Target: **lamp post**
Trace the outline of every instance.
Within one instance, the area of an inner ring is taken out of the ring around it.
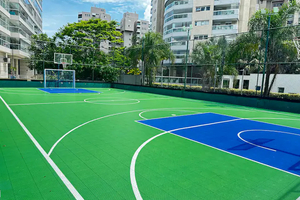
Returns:
[[[270,12],[268,16],[268,22],[267,35],[266,42],[265,53],[265,57],[263,71],[262,83],[261,90],[261,97],[263,97],[264,83],[265,75],[267,60],[268,47],[269,41],[270,27],[271,19],[271,15],[275,15],[274,14],[278,13],[278,7],[274,7],[273,10],[274,13],[273,14]],[[266,12],[266,10],[261,10],[262,14],[265,14]]]
[[[186,89],[187,79],[187,68],[188,62],[189,46],[189,42],[190,32],[192,29],[192,25],[191,23],[190,27],[186,28],[187,27],[183,26],[183,30],[186,31],[187,28],[187,45],[186,52],[185,67],[185,75],[184,86],[184,90]]]

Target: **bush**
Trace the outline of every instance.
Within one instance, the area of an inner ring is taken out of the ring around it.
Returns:
[[[117,81],[120,75],[120,70],[119,68],[115,68],[110,66],[103,66],[105,67],[101,67],[100,72],[99,71],[100,75],[100,76],[103,81],[111,83]]]
[[[220,94],[237,95],[241,95],[241,90],[239,89],[219,88],[216,88],[214,91],[214,88],[210,88],[210,89],[204,91],[202,87],[203,86],[193,86],[187,85],[186,88],[188,90],[197,91],[210,92],[214,92]],[[296,94],[278,93],[270,93],[270,98],[273,98],[287,100],[300,101],[300,94]],[[184,89],[184,85],[176,84],[167,84],[165,83],[161,86],[161,83],[154,83],[153,86],[156,87],[160,87],[166,88],[183,90]],[[256,97],[260,96],[260,91],[256,92],[256,90],[248,90],[244,89],[241,96]]]

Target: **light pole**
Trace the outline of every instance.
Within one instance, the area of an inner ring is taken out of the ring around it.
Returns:
[[[267,60],[268,47],[269,41],[270,25],[271,19],[271,15],[275,15],[274,14],[278,13],[278,7],[274,7],[273,10],[274,13],[273,14],[270,12],[268,16],[268,22],[267,35],[266,42],[265,53],[265,57],[263,71],[262,83],[261,90],[261,97],[263,97],[264,83],[265,75]],[[266,10],[261,10],[262,14],[265,14],[266,12]]]
[[[186,52],[185,67],[185,75],[184,86],[184,90],[186,89],[187,79],[187,68],[188,62],[189,46],[189,42],[190,32],[192,29],[192,25],[191,23],[190,27],[186,28],[187,27],[183,26],[183,30],[186,31],[187,28],[187,45]]]

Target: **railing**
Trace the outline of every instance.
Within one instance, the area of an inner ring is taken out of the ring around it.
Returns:
[[[182,46],[186,45],[186,42],[184,41],[182,42],[175,42],[169,44],[172,46]]]
[[[237,29],[237,25],[213,25],[212,30],[228,30]]]
[[[180,5],[184,5],[190,3],[187,1],[176,1],[168,5],[165,9],[165,11],[166,11],[172,7],[175,6]]]
[[[0,19],[0,25],[7,29],[8,29],[8,23],[6,22],[2,19]]]
[[[7,11],[9,11],[8,1],[2,0],[0,0],[0,6],[1,6]]]
[[[166,35],[174,32],[185,32],[187,31],[182,28],[173,28],[175,29],[171,29],[167,31],[166,30],[164,34]]]
[[[188,14],[176,14],[178,15],[174,15],[166,19],[165,18],[165,23],[166,23],[174,19],[188,18]]]
[[[9,29],[10,31],[15,33],[19,33],[25,37],[26,38],[30,40],[31,39],[29,35],[30,34],[28,34],[21,28],[13,26],[10,26]]]
[[[165,83],[176,84],[183,85],[185,81],[184,82],[185,78],[186,77],[182,77],[166,76],[156,76],[155,79],[156,79],[155,82],[158,83]],[[200,86],[202,85],[202,78],[197,78],[187,77],[187,83],[191,85],[195,85]]]
[[[0,45],[5,47],[10,48],[10,42],[7,41],[0,38]]]
[[[213,13],[214,16],[225,15],[231,15],[238,14],[238,9],[234,9],[230,10],[224,10],[214,11],[214,15]]]
[[[13,15],[18,16],[25,21],[25,22],[32,30],[33,32],[34,30],[34,24],[33,26],[32,22],[30,22],[29,18],[24,15],[23,13],[18,10],[10,10],[10,14]]]
[[[20,50],[26,53],[30,53],[29,52],[28,48],[27,48],[20,44],[11,43],[10,46],[11,49],[16,50]]]

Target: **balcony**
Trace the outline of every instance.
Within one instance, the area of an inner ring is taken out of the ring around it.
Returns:
[[[186,0],[184,1],[175,1],[168,5],[165,9],[165,13],[166,13],[172,10],[181,9],[192,8],[193,6],[191,1]]]
[[[14,49],[14,55],[18,56],[22,58],[29,58],[30,56],[30,54],[28,48],[27,48],[20,44],[12,43],[11,42],[10,47],[13,51]]]
[[[10,31],[8,29],[8,23],[6,22],[2,19],[0,19],[0,30],[5,33],[5,34],[10,35]]]
[[[12,26],[10,26],[9,29],[11,32],[12,33],[11,36],[12,37],[23,39],[25,41],[29,44],[31,43],[31,37],[22,29],[18,27]]]
[[[239,9],[230,9],[228,10],[224,10],[214,11],[213,16],[213,20],[221,20],[225,21],[229,19],[238,19],[239,17]]]
[[[182,28],[173,28],[175,29],[171,29],[164,32],[164,36],[174,33],[173,34],[175,33],[177,35],[187,35],[186,31],[187,33],[187,31]]]
[[[238,33],[238,26],[236,25],[213,25],[212,30],[212,35],[216,36],[217,35],[233,34]]]
[[[236,4],[240,3],[240,0],[214,0],[214,4],[215,6],[222,5],[227,5]]]

